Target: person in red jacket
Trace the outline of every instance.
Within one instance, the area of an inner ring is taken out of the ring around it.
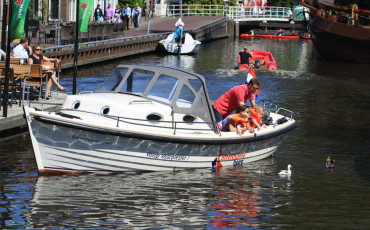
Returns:
[[[213,104],[213,109],[216,120],[217,123],[222,120],[234,111],[239,105],[244,105],[247,100],[250,100],[252,108],[255,108],[256,106],[254,94],[258,90],[260,86],[260,81],[256,78],[252,78],[247,84],[236,86],[231,89],[216,100]]]

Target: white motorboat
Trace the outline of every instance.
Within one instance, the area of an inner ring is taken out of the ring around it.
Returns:
[[[193,54],[197,53],[201,44],[201,42],[197,40],[194,40],[192,36],[188,33],[184,33],[185,37],[183,44],[180,47],[178,44],[175,40],[174,35],[176,33],[171,33],[166,39],[159,41],[159,46],[163,49],[169,53],[176,54],[178,54],[180,49],[180,54]]]
[[[51,111],[37,110],[31,106],[24,106],[24,108],[39,172],[63,172],[67,173],[86,172],[154,171],[184,169],[243,164],[265,158],[274,153],[285,138],[288,131],[294,128],[296,124],[292,112],[282,108],[270,112],[272,124],[254,133],[244,133],[241,137],[234,132],[220,132],[216,123],[206,87],[204,78],[200,75],[173,68],[153,66],[119,65],[96,92],[81,93],[67,96],[63,104],[57,106]]]

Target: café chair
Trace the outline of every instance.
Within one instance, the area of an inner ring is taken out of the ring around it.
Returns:
[[[19,106],[22,106],[24,103],[24,99],[23,95],[22,86],[24,80],[29,77],[30,73],[30,64],[24,64],[20,65],[13,65],[14,75],[15,81],[18,82],[18,89],[20,93],[22,90],[22,94],[19,94]]]
[[[0,65],[0,107],[4,105],[2,104],[9,104],[11,108],[12,106],[13,105],[11,104],[16,103],[16,96],[17,88],[18,86],[16,81],[14,78],[14,72],[13,68],[9,68],[9,75],[8,92],[8,101],[10,98],[10,104],[9,101],[5,102],[4,99],[4,91],[6,86],[5,85],[5,66]]]
[[[31,100],[30,99],[30,91],[37,90],[38,87],[38,91],[39,90],[37,99],[39,100],[41,98],[43,85],[45,88],[48,80],[47,78],[46,81],[43,81],[42,66],[43,65],[37,64],[31,64],[30,67],[30,73],[28,77],[24,78],[22,85],[23,90],[22,93],[22,106],[25,98],[25,93],[27,93],[27,101]],[[46,87],[45,89],[45,95],[46,93]],[[46,99],[46,94],[44,98]]]

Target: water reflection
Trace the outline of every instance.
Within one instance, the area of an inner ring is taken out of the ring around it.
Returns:
[[[286,182],[275,179],[275,186],[270,181],[275,175],[275,167],[269,167],[273,163],[271,159],[258,164],[252,164],[247,167],[225,167],[214,169],[203,169],[182,171],[171,173],[166,172],[113,174],[92,174],[73,176],[64,176],[38,177],[33,198],[28,207],[30,211],[26,213],[29,224],[32,228],[43,228],[60,227],[67,228],[76,227],[80,228],[85,227],[94,228],[98,227],[113,228],[119,226],[130,226],[142,228],[149,227],[199,227],[203,226],[224,227],[234,227],[238,226],[257,227],[261,224],[263,217],[262,213],[266,212],[273,203],[279,203],[271,195],[292,192],[282,188]],[[254,170],[258,167],[265,167],[264,175],[255,174]]]

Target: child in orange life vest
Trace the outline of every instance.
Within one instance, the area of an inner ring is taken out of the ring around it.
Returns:
[[[236,128],[237,127],[233,124],[232,119],[233,115],[235,115],[236,114],[233,114],[229,115],[225,118],[219,122],[218,121],[218,126],[221,132],[222,131],[237,131]],[[249,107],[245,105],[241,105],[237,107],[236,112],[237,114],[243,111],[245,111],[249,112]]]
[[[247,130],[249,130],[250,126],[248,120],[249,114],[247,110],[243,111],[240,111],[240,113],[234,114],[231,119],[232,125],[232,126],[236,128],[234,129],[230,127],[230,131],[235,131],[236,129],[236,133],[240,136]]]
[[[249,120],[251,127],[257,127],[258,131],[262,128],[260,127],[263,126],[263,128],[266,128],[266,125],[262,123],[262,117],[264,113],[264,109],[259,105],[257,105],[255,109],[250,109],[251,117],[250,115]]]

